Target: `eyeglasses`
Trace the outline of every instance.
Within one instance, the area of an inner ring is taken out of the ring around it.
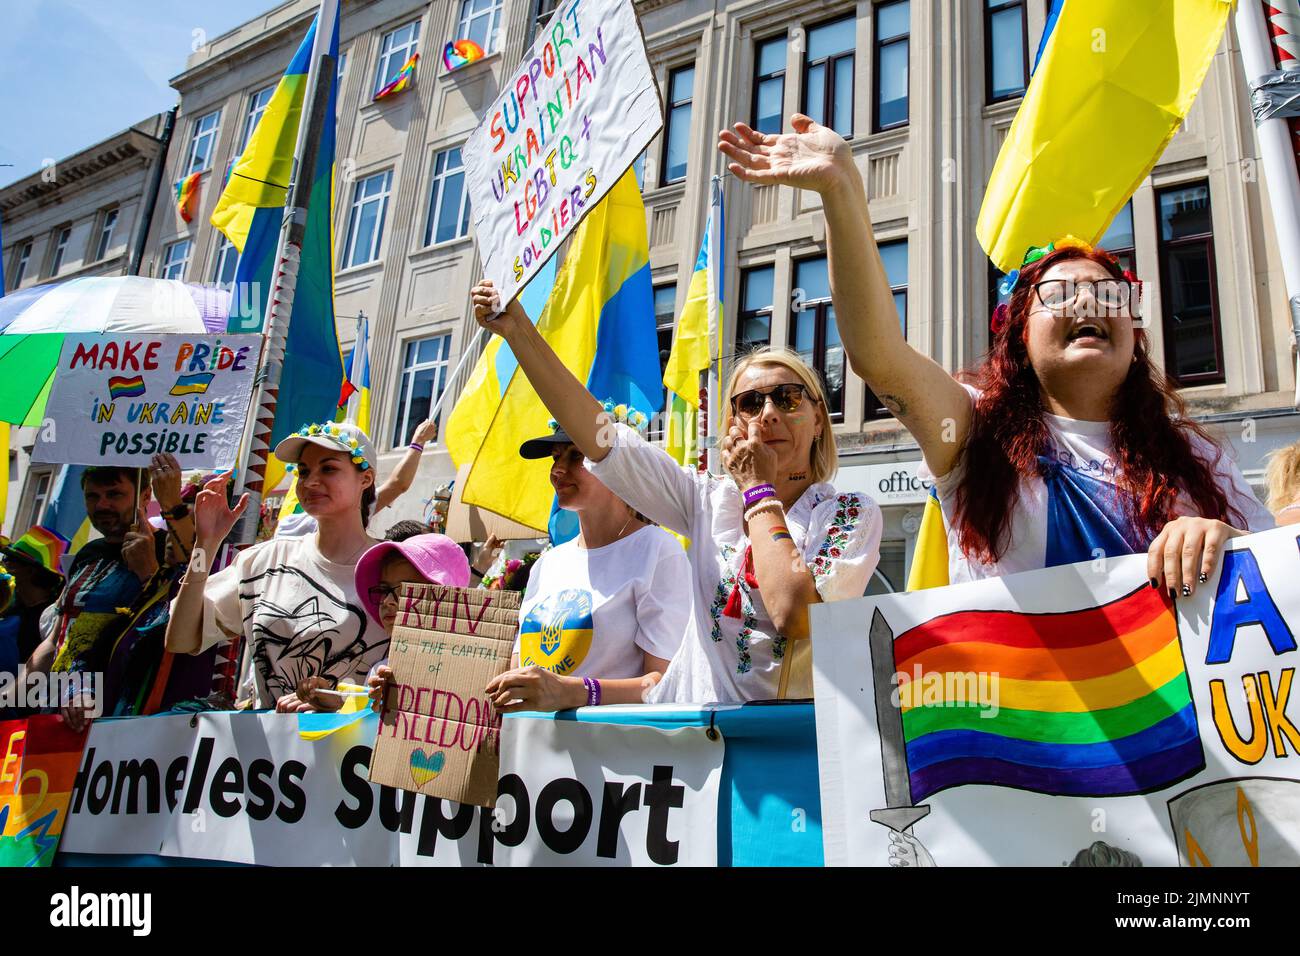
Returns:
[[[793,412],[801,406],[805,395],[816,401],[805,385],[798,383],[787,383],[765,390],[755,389],[742,392],[731,397],[732,410],[740,414],[751,417],[758,415],[763,411],[767,398],[771,398],[776,408],[785,413]]]
[[[1131,285],[1127,280],[1110,278],[1095,281],[1063,279],[1046,280],[1035,284],[1034,288],[1039,301],[1043,306],[1053,312],[1060,313],[1077,301],[1079,291],[1085,287],[1090,289],[1093,300],[1100,309],[1117,312],[1128,304],[1131,296]]]
[[[373,586],[368,589],[368,594],[371,601],[376,605],[381,605],[386,598],[391,597],[396,601],[399,588],[391,585],[381,583]]]

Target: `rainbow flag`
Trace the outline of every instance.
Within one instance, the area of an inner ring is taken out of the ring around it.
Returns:
[[[483,49],[473,40],[463,39],[454,41],[449,41],[444,48],[443,56],[445,69],[450,72],[483,58],[485,54]]]
[[[1104,606],[1070,612],[1038,614],[1004,611],[966,611],[937,617],[900,635],[893,643],[912,803],[954,786],[984,784],[1069,796],[1119,796],[1159,790],[1202,770],[1205,760],[1172,604],[1165,593],[1145,586]],[[971,678],[997,682],[995,709],[971,693]]]
[[[399,93],[407,89],[415,73],[415,68],[419,58],[419,54],[415,52],[405,63],[394,78],[374,95],[373,101],[377,101],[393,94]]]
[[[127,377],[121,376],[109,377],[108,384],[110,395],[114,399],[138,397],[145,394],[144,380],[141,375]]]
[[[196,172],[179,181],[175,186],[178,211],[184,222],[188,223],[192,221],[194,209],[198,193],[198,188],[202,173]]]
[[[88,730],[75,733],[69,730],[59,715],[46,715],[26,719],[0,722],[0,867],[43,867],[51,865],[62,833]]]
[[[179,396],[194,394],[204,394],[214,378],[215,373],[196,373],[179,376],[170,390],[170,395]]]

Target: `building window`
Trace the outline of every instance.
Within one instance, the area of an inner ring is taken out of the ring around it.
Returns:
[[[105,260],[112,245],[112,237],[119,214],[119,210],[115,208],[104,212],[101,224],[100,232],[96,247],[95,261]]]
[[[197,119],[194,124],[190,149],[184,172],[185,177],[197,172],[202,172],[211,168],[219,128],[220,110],[215,110]]]
[[[11,288],[15,289],[20,286],[24,278],[30,259],[33,247],[33,242],[28,239],[20,248],[17,254],[16,261],[13,271],[13,283]]]
[[[187,238],[170,244],[165,248],[161,279],[184,280],[192,249],[192,242]]]
[[[391,184],[392,170],[387,170],[359,180],[354,186],[353,197],[348,222],[342,268],[361,265],[378,259]]]
[[[52,256],[49,274],[56,277],[61,269],[71,234],[71,227],[63,227],[58,232]]]
[[[530,47],[538,31],[551,17],[559,5],[559,0],[532,0],[533,14],[530,20],[524,47]]]
[[[667,121],[664,135],[663,168],[660,185],[666,185],[684,180],[686,176],[691,123],[691,110],[695,69],[692,65],[673,70],[669,74],[669,100]]]
[[[905,338],[907,333],[908,244],[906,239],[880,243],[878,247],[899,318],[900,326]],[[892,412],[885,408],[878,398],[870,388],[866,386],[865,419],[880,419],[892,417]]]
[[[460,147],[438,152],[435,157],[431,185],[431,190],[424,241],[424,246],[444,242],[467,234],[470,210],[467,192],[464,187],[464,169]]]
[[[496,51],[497,47],[502,4],[502,0],[461,0],[459,17],[456,36],[452,39],[471,39],[483,49],[485,54],[491,54]]]
[[[348,56],[348,51],[341,51],[338,57],[336,67],[336,86],[335,90],[336,96],[340,96],[347,70]]]
[[[895,0],[888,3],[877,3],[874,8],[874,80],[873,129],[879,131],[907,124],[909,119],[909,60],[910,0]]]
[[[855,48],[856,21],[852,15],[808,29],[807,50],[804,69],[803,112],[819,123],[829,126],[846,139],[853,136]]]
[[[398,399],[397,411],[393,434],[393,448],[402,448],[412,441],[416,429],[428,416],[430,410],[445,388],[449,365],[450,335],[439,335],[406,343]]]
[[[1165,371],[1181,385],[1214,384],[1224,382],[1222,346],[1218,310],[1209,183],[1199,182],[1157,191],[1161,291],[1165,350]]]
[[[35,481],[30,516],[27,522],[18,524],[21,528],[43,523],[45,517],[44,513],[49,501],[53,473],[48,471],[33,474]]]
[[[739,356],[770,344],[771,324],[774,293],[774,265],[765,265],[744,270],[742,274],[741,310],[738,319],[736,350]]]
[[[272,97],[276,88],[275,84],[250,94],[239,150],[241,156],[250,141],[254,131]]]
[[[1024,93],[1028,80],[1026,35],[1027,33],[1025,0],[986,0],[984,21],[986,98],[991,103],[1018,97]]]
[[[645,167],[646,151],[644,151],[635,159],[632,167],[640,190],[644,191],[645,187]]]
[[[224,234],[218,233],[218,243],[214,261],[214,265],[212,281],[220,288],[226,290],[233,288],[237,272],[239,253],[236,247]]]
[[[756,45],[753,105],[751,122],[754,129],[763,133],[780,133],[783,125],[783,107],[787,50],[787,36],[783,35],[761,41]]]
[[[833,422],[843,421],[845,359],[837,327],[830,291],[826,256],[796,262],[795,284],[790,344],[800,357],[820,374],[827,394],[828,411]]]
[[[676,321],[676,283],[671,283],[653,287],[653,304],[659,356],[660,380],[662,380],[671,352]],[[648,435],[649,440],[660,440],[665,438],[666,416],[654,416]],[[667,388],[665,387],[664,413],[671,411],[671,402]]]
[[[1131,199],[1120,209],[1098,244],[1117,258],[1124,269],[1135,272],[1135,246],[1132,205]]]
[[[420,32],[420,20],[415,20],[383,36],[377,72],[372,93],[376,93],[395,79],[403,66],[410,57],[417,52]]]

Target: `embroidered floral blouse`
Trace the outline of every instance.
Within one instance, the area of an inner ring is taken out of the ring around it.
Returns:
[[[592,473],[631,506],[657,523],[689,538],[694,606],[681,647],[651,698],[653,702],[700,703],[776,699],[787,649],[786,639],[777,633],[764,606],[760,590],[747,586],[740,566],[749,543],[744,531],[742,500],[735,482],[681,467],[662,450],[645,442],[633,430],[618,424],[615,445],[601,462],[586,462]],[[839,493],[827,482],[811,485],[785,515],[787,527],[813,575],[818,593],[824,602],[861,596],[878,562],[882,523],[880,508],[866,494]],[[789,698],[812,697],[811,668],[802,666],[793,672],[785,695]],[[740,582],[740,616],[724,613],[733,589]]]

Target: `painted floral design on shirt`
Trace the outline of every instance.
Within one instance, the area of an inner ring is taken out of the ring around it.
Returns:
[[[711,639],[716,643],[721,643],[723,636],[721,626],[723,611],[733,590],[737,585],[740,573],[738,569],[733,570],[731,565],[738,549],[728,545],[721,545],[721,554],[726,567],[720,579],[710,611],[712,624]],[[758,622],[749,593],[748,588],[740,577],[741,623],[736,639],[738,656],[737,674],[748,673],[753,666],[749,647],[753,631]],[[774,655],[779,659],[784,650],[784,640],[780,639],[779,648],[774,641]]]
[[[812,564],[811,570],[815,578],[819,579],[827,575],[833,567],[833,562],[841,558],[847,553],[849,541],[864,510],[860,497],[852,492],[836,496],[836,510],[823,542]]]

